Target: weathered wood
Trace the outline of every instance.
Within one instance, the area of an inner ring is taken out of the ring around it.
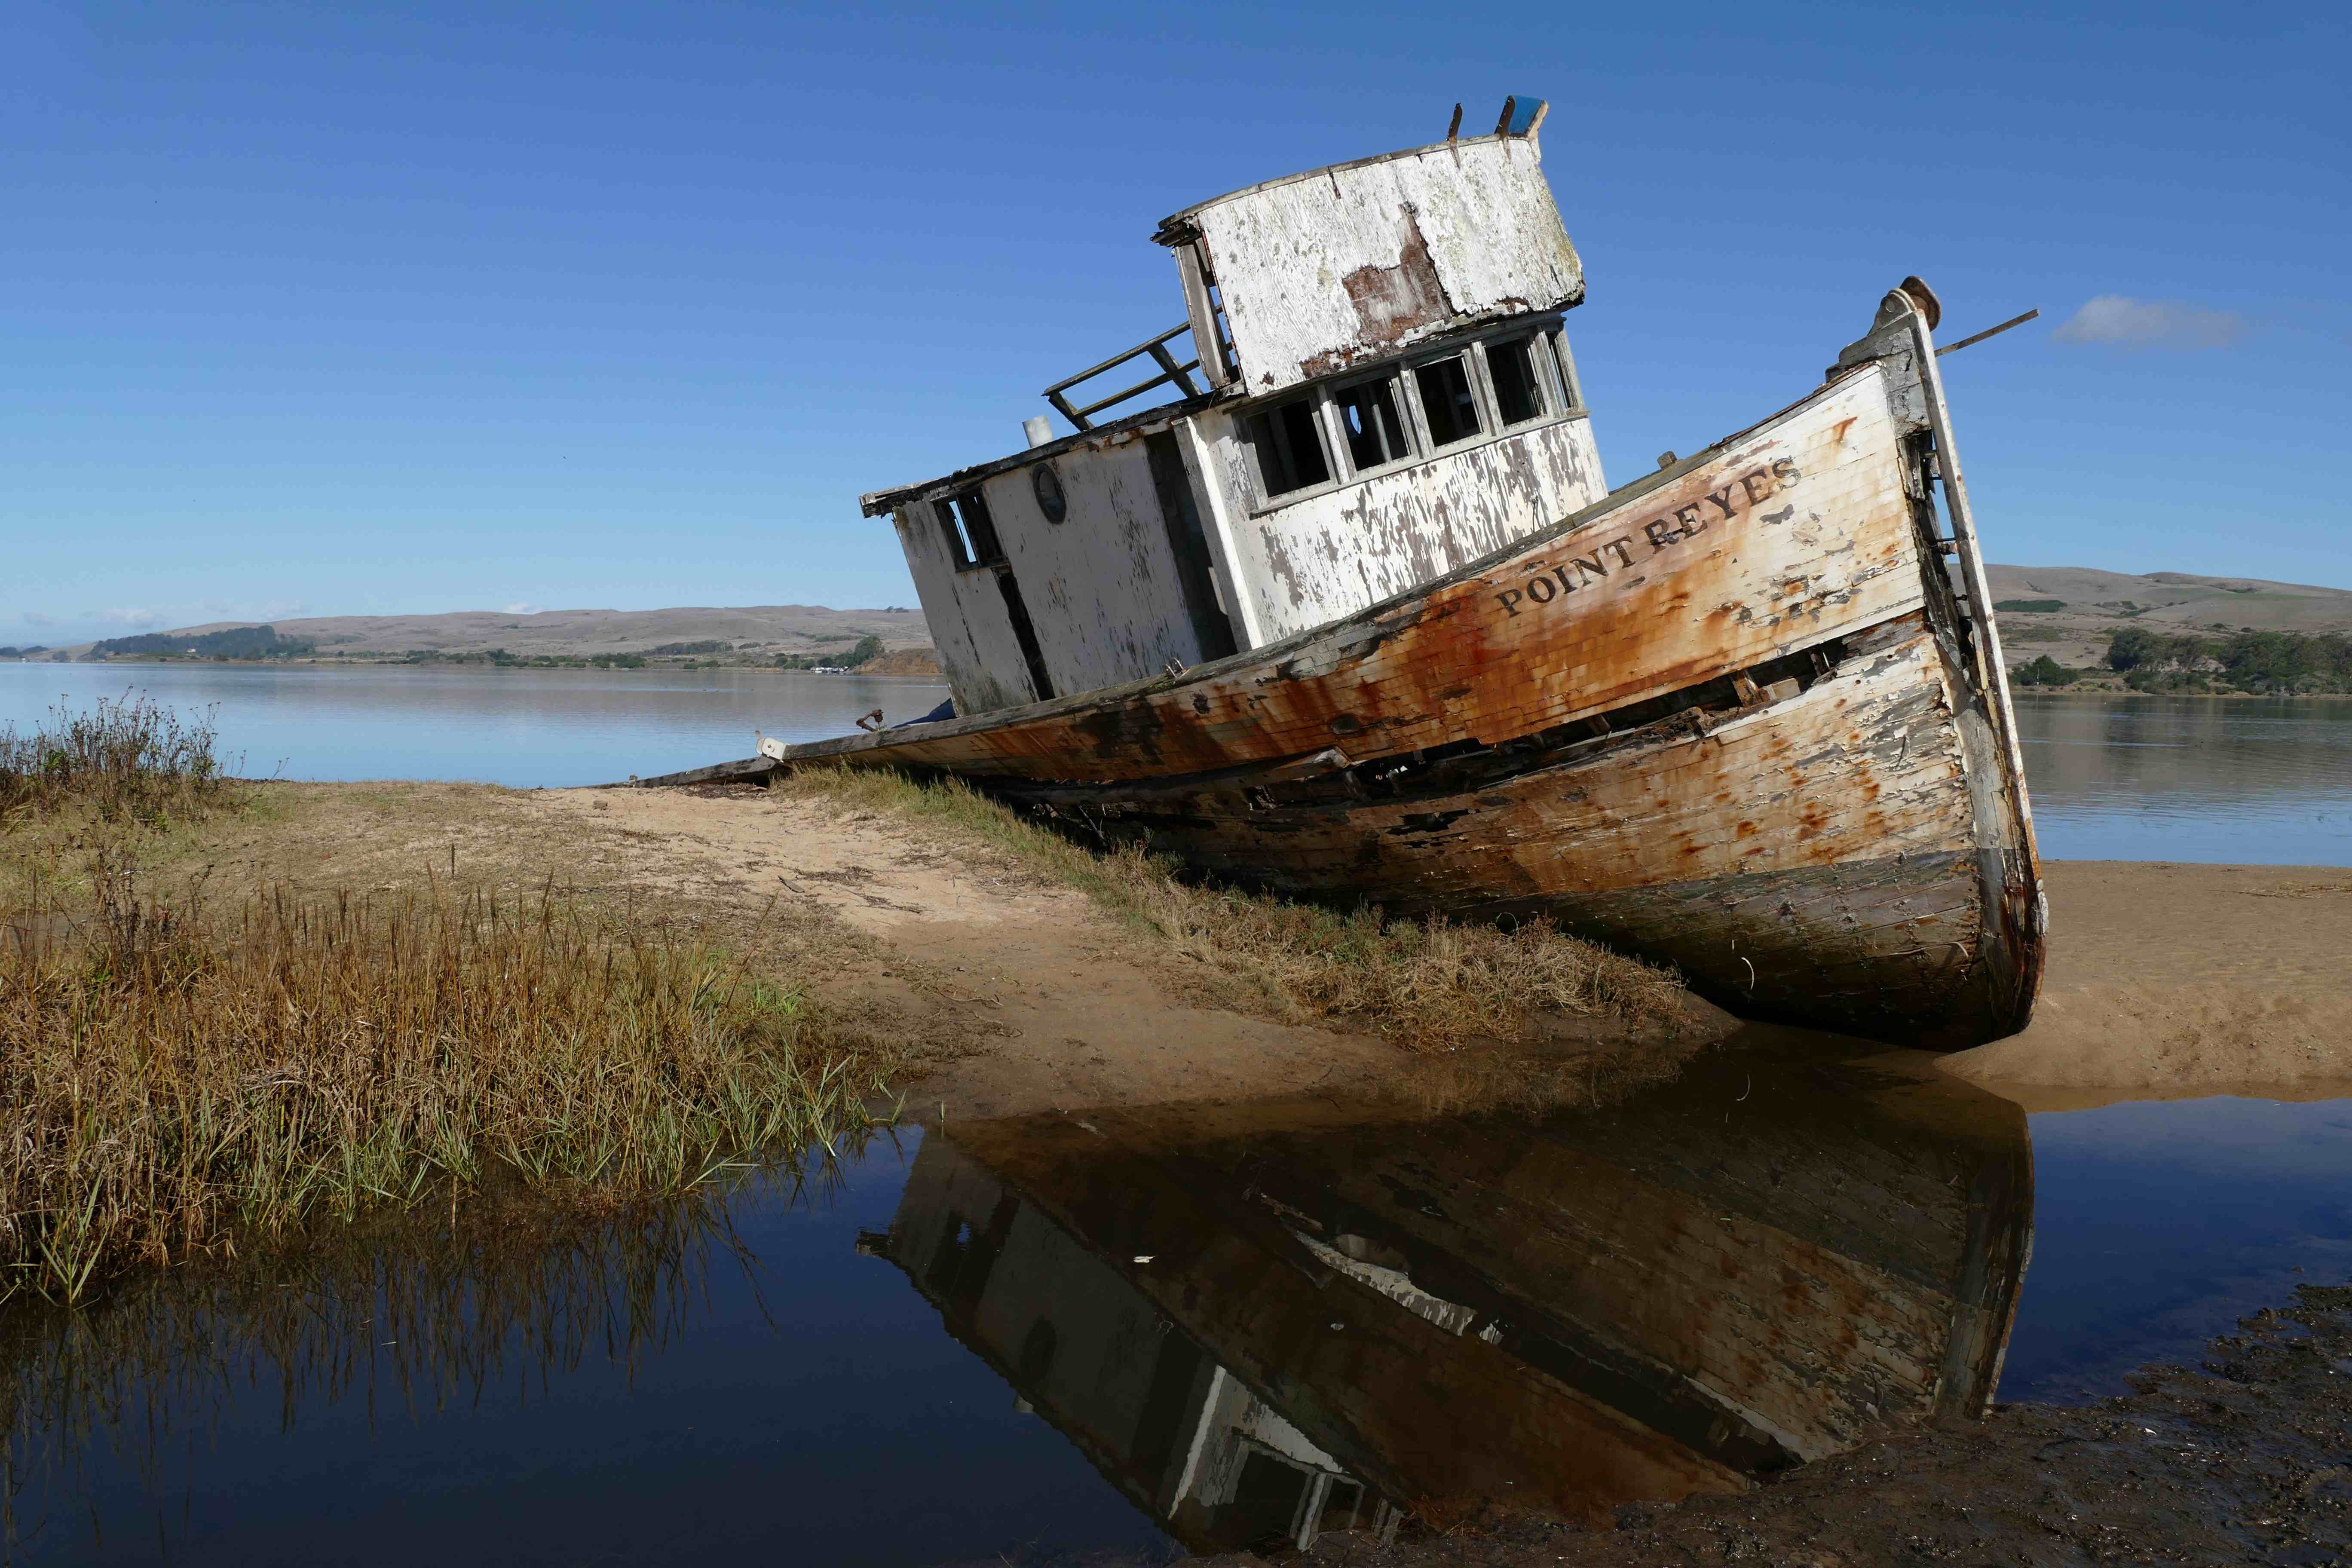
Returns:
[[[596,786],[602,788],[634,788],[671,787],[709,783],[754,782],[777,773],[783,765],[772,756],[761,755],[639,779],[634,779]]]
[[[1232,384],[1233,376],[1218,331],[1216,309],[1210,296],[1196,242],[1185,242],[1172,247],[1179,269],[1180,285],[1202,367],[1213,387],[1221,390]]]
[[[1589,419],[1578,415],[1486,436],[1477,441],[1366,477],[1348,475],[1318,492],[1282,497],[1276,505],[1258,505],[1251,453],[1234,437],[1232,417],[1213,410],[1194,418],[1220,459],[1216,479],[1234,514],[1228,541],[1239,584],[1263,637],[1286,637],[1408,592],[1456,568],[1542,531],[1557,519],[1580,510],[1603,496],[1606,486]]]
[[[1173,243],[1196,234],[1223,299],[1244,385],[1255,395],[1279,390],[1424,342],[1469,321],[1570,306],[1583,297],[1583,272],[1541,173],[1539,144],[1531,134],[1458,140],[1262,184],[1196,205],[1163,222],[1160,234]]]
[[[880,757],[859,737],[805,744],[791,754],[1041,778],[1102,779],[1303,755],[1337,742],[1361,761],[1465,742],[1495,744],[1729,674],[1920,608],[1920,563],[1884,387],[1874,369],[1843,378],[1770,421],[1622,490],[1532,539],[1363,614],[1167,679],[1141,681],[908,732]]]

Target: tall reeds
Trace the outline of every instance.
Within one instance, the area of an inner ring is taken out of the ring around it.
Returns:
[[[661,1194],[689,1187],[726,1163],[830,1137],[875,1087],[811,1029],[806,999],[754,976],[741,961],[638,931],[599,928],[544,897],[506,906],[483,895],[306,900],[273,889],[219,916],[196,906],[142,903],[120,872],[98,871],[100,920],[61,938],[11,944],[0,973],[0,1286],[73,1300],[108,1264],[171,1261],[323,1215],[347,1220],[370,1205],[412,1205],[477,1187],[493,1170],[576,1193]]]
[[[551,888],[517,900],[435,885],[421,894],[306,896],[279,886],[214,905],[197,878],[161,890],[135,869],[142,831],[224,804],[205,729],[184,730],[154,707],[131,704],[9,744],[11,757],[65,758],[16,775],[19,813],[74,814],[82,827],[40,852],[75,857],[74,875],[9,876],[0,911],[0,1298],[24,1290],[71,1303],[121,1268],[234,1252],[318,1217],[348,1220],[369,1207],[451,1204],[494,1180],[515,1180],[592,1204],[687,1191],[728,1166],[774,1157],[864,1123],[877,1058],[831,1030],[803,994],[659,922],[611,919],[571,906]],[[24,856],[40,837],[11,835]]]

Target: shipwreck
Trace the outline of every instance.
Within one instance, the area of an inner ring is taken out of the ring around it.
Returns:
[[[1678,968],[1696,990],[1739,1013],[1912,1044],[1960,1047],[2022,1029],[2035,1000],[2046,924],[2021,759],[1982,561],[1936,358],[1939,302],[1916,277],[1895,288],[1813,389],[1747,428],[1609,489],[1562,318],[1584,298],[1583,271],[1540,168],[1541,101],[1510,100],[1495,131],[1274,180],[1192,205],[1159,225],[1186,306],[1182,323],[1046,391],[1070,432],[1030,419],[1025,450],[862,500],[898,533],[953,696],[952,713],[648,782],[746,776],[809,761],[946,773],[1107,839],[1137,839],[1211,876],[1299,898],[1483,922],[1541,920]],[[1162,390],[1171,401],[1111,415]]]

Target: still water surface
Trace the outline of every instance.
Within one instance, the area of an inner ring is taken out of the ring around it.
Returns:
[[[1904,1058],[1861,1065],[1715,1065],[1605,1112],[1419,1122],[1323,1101],[1030,1117],[898,1134],[803,1184],[778,1178],[625,1225],[588,1225],[489,1247],[455,1245],[430,1225],[336,1258],[204,1293],[180,1279],[100,1308],[71,1328],[12,1320],[16,1541],[35,1563],[698,1563],[737,1557],[842,1564],[1047,1563],[1110,1550],[1153,1561],[1390,1519],[1392,1501],[1509,1482],[1575,1509],[1685,1488],[1713,1464],[1766,1468],[1844,1441],[1873,1420],[1990,1395],[2003,1312],[2020,1300],[2000,1397],[2120,1393],[2122,1370],[2155,1357],[2187,1358],[2241,1313],[2352,1266],[2352,1103],[2189,1102],[2032,1116]],[[1647,1436],[1588,1415],[1593,1399],[1643,1423]]]
[[[760,731],[793,742],[850,733],[856,719],[879,707],[891,723],[919,717],[947,697],[945,687],[927,681],[746,670],[602,672],[431,667],[366,668],[43,664],[0,662],[0,724],[32,725],[60,700],[76,707],[135,689],[184,710],[214,713],[225,752],[250,773],[310,779],[413,778],[482,780],[518,787],[576,785],[664,773],[751,754]],[[2057,697],[2024,699],[2019,710],[2042,852],[2053,858],[2162,859],[2219,863],[2352,865],[2352,701]]]
[[[2021,699],[2019,718],[2040,845],[2051,858],[2163,860],[2208,863],[2352,865],[2352,700],[2053,697]]]
[[[430,666],[341,669],[331,666],[64,665],[0,662],[0,721],[26,729],[59,703],[77,708],[134,690],[189,713],[212,712],[223,755],[250,775],[325,780],[390,778],[478,780],[518,787],[582,785],[667,773],[754,754],[759,732],[796,742],[854,732],[855,720],[880,707],[890,723],[918,718],[947,697],[946,688],[932,681],[746,669],[608,671]]]
[[[1951,1295],[1971,1258],[2018,1301],[2000,1396],[2063,1401],[2117,1392],[2130,1366],[2179,1358],[2299,1282],[2352,1276],[2352,1103],[2206,1100],[2032,1116],[1944,1080],[1934,1137],[1865,1075],[1784,1071],[1736,1089],[1706,1072],[1602,1115],[1429,1126],[1295,1124],[1295,1107],[1213,1127],[1043,1119],[885,1138],[807,1183],[772,1180],[642,1221],[476,1248],[423,1230],[339,1260],[199,1290],[173,1279],[65,1324],[6,1316],[15,1556],[59,1563],[343,1561],[686,1562],[743,1554],[852,1564],[1046,1563],[1107,1550],[1152,1558],[1387,1518],[1392,1497],[1437,1495],[1472,1453],[1489,1472],[1544,1477],[1541,1446],[1492,1447],[1512,1391],[1564,1380],[1676,1439],[1659,1454],[1613,1459],[1624,1486],[1692,1460],[1775,1463],[1920,1395],[1904,1367],[1990,1368]],[[933,684],[747,671],[595,672],[0,665],[0,724],[136,687],[182,709],[215,709],[225,748],[257,774],[480,778],[522,786],[596,782],[748,754],[756,731],[796,740],[842,732],[871,708],[911,719],[945,695]],[[2021,711],[2041,841],[2051,857],[2352,865],[2352,703],[2031,699]],[[1723,1278],[1777,1279],[1790,1263],[1852,1289],[1759,1297],[1772,1354],[1714,1342]],[[1434,1366],[1449,1396],[1433,1408],[1411,1390]],[[1851,1330],[1885,1352],[1867,1368],[1843,1351]],[[1547,1250],[1527,1237],[1599,1237],[1608,1245]],[[1722,1369],[1685,1384],[1654,1375],[1665,1365]],[[1622,1273],[1566,1268],[1570,1256],[1618,1258]],[[1554,1430],[1562,1414],[1528,1409],[1521,1428]],[[1507,1235],[1474,1222],[1517,1204]],[[2031,1200],[2003,1173],[2031,1160]]]

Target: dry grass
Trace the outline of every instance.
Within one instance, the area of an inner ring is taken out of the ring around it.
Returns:
[[[749,944],[717,945],[672,922],[567,900],[551,886],[520,898],[429,886],[422,892],[302,894],[279,885],[209,903],[201,871],[170,887],[139,874],[139,858],[236,799],[208,763],[210,734],[173,730],[167,714],[129,704],[80,729],[4,740],[8,756],[73,758],[17,786],[0,888],[0,1297],[26,1290],[70,1303],[121,1269],[281,1241],[310,1219],[457,1201],[503,1174],[590,1205],[688,1190],[727,1168],[794,1152],[867,1121],[863,1104],[896,1063],[895,1048],[767,977]]]
[[[214,752],[215,732],[208,718],[189,721],[147,699],[100,700],[88,714],[55,708],[48,723],[26,735],[10,726],[0,727],[0,830],[70,808],[88,813],[101,822],[158,824],[217,806],[233,787]]]
[[[1533,1047],[1559,1035],[1564,1021],[1617,1031],[1667,1030],[1681,1017],[1679,980],[1669,973],[1534,921],[1509,932],[1492,926],[1385,919],[1370,909],[1349,913],[1181,879],[1172,864],[1130,847],[1098,853],[1031,822],[955,780],[919,784],[894,773],[803,767],[772,787],[842,809],[873,810],[951,832],[1088,895],[1137,932],[1181,987],[1215,1004],[1282,1020],[1376,1031],[1420,1053],[1437,1055],[1476,1043]]]

